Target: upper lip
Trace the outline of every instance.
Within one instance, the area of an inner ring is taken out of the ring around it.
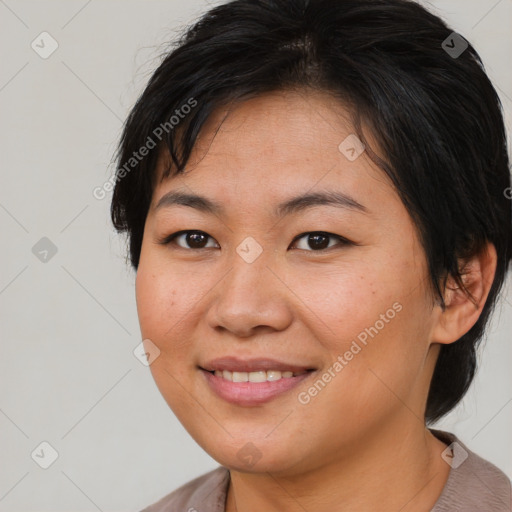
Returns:
[[[293,364],[269,358],[256,358],[244,359],[228,356],[207,361],[201,368],[208,371],[224,370],[240,372],[249,372],[269,370],[283,371],[290,371],[294,373],[298,373],[313,369],[312,367]]]

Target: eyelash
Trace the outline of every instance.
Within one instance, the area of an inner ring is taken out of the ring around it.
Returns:
[[[324,248],[315,250],[311,249],[298,249],[300,250],[304,250],[308,252],[323,252],[337,246],[355,245],[354,243],[345,238],[335,234],[323,231],[312,231],[310,232],[306,232],[296,236],[292,241],[292,245],[296,243],[299,240],[309,235],[320,235],[331,238],[334,238],[338,240],[338,244]],[[176,245],[180,249],[195,251],[216,248],[214,247],[188,248],[176,244],[175,240],[182,235],[193,234],[199,234],[206,235],[209,239],[214,240],[210,235],[203,231],[197,230],[182,230],[165,237],[157,242],[162,245]]]

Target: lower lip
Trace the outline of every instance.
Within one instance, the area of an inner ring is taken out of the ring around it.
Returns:
[[[300,375],[287,378],[282,378],[275,381],[268,381],[256,383],[248,382],[233,382],[217,376],[205,370],[201,369],[211,389],[221,398],[230,403],[243,406],[253,406],[262,404],[292,389],[309,377],[314,371],[309,371]]]

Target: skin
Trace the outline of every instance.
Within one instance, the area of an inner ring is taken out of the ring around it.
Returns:
[[[191,435],[212,457],[231,471],[226,510],[231,511],[429,511],[441,493],[450,469],[440,456],[446,446],[427,430],[423,421],[427,392],[441,343],[452,343],[477,321],[494,275],[496,256],[492,246],[467,262],[466,285],[478,300],[476,306],[449,280],[444,311],[434,303],[425,256],[413,222],[385,174],[364,153],[351,163],[337,147],[353,131],[347,111],[329,96],[316,92],[278,92],[251,99],[236,106],[226,118],[222,109],[212,115],[202,131],[184,175],[157,180],[146,222],[136,283],[137,304],[142,336],[156,345],[161,353],[151,365],[152,374],[165,400]],[[197,365],[224,355],[274,358],[317,369],[314,375],[294,389],[262,405],[244,407],[225,402],[210,389]],[[397,302],[402,308],[307,405],[299,403],[297,393],[305,391],[343,355],[362,331],[374,324]],[[328,190],[345,192],[365,207],[367,212],[321,204],[277,219],[272,213],[277,204],[298,194]],[[225,213],[216,215],[177,205],[156,210],[155,205],[169,190],[199,194],[222,203]],[[191,249],[184,237],[166,245],[158,242],[179,230],[200,230],[210,236],[203,241],[207,248]],[[339,235],[354,243],[342,244],[334,235],[327,249],[315,250],[306,237],[293,241],[300,234],[320,231]],[[264,250],[254,262],[248,264],[235,250],[250,235]],[[261,458],[251,467],[236,455],[250,441]],[[162,154],[158,170],[159,176],[167,162]],[[370,134],[365,133],[375,151],[379,151]]]

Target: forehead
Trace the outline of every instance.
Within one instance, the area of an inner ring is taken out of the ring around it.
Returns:
[[[312,91],[279,91],[254,98],[229,106],[223,106],[216,109],[205,122],[196,141],[184,172],[162,180],[163,173],[169,164],[168,154],[162,152],[158,164],[158,186],[156,192],[186,182],[192,186],[222,189],[234,184],[241,190],[243,186],[255,193],[264,190],[277,193],[295,188],[301,191],[314,188],[318,185],[331,188],[341,184],[355,192],[370,180],[373,187],[385,185],[389,187],[389,178],[363,153],[358,157],[361,148],[354,145],[359,140],[354,133],[350,112],[329,94]],[[365,129],[364,136],[369,139],[375,152],[376,146],[370,132]],[[347,143],[349,151],[353,146],[357,152],[347,153]]]

